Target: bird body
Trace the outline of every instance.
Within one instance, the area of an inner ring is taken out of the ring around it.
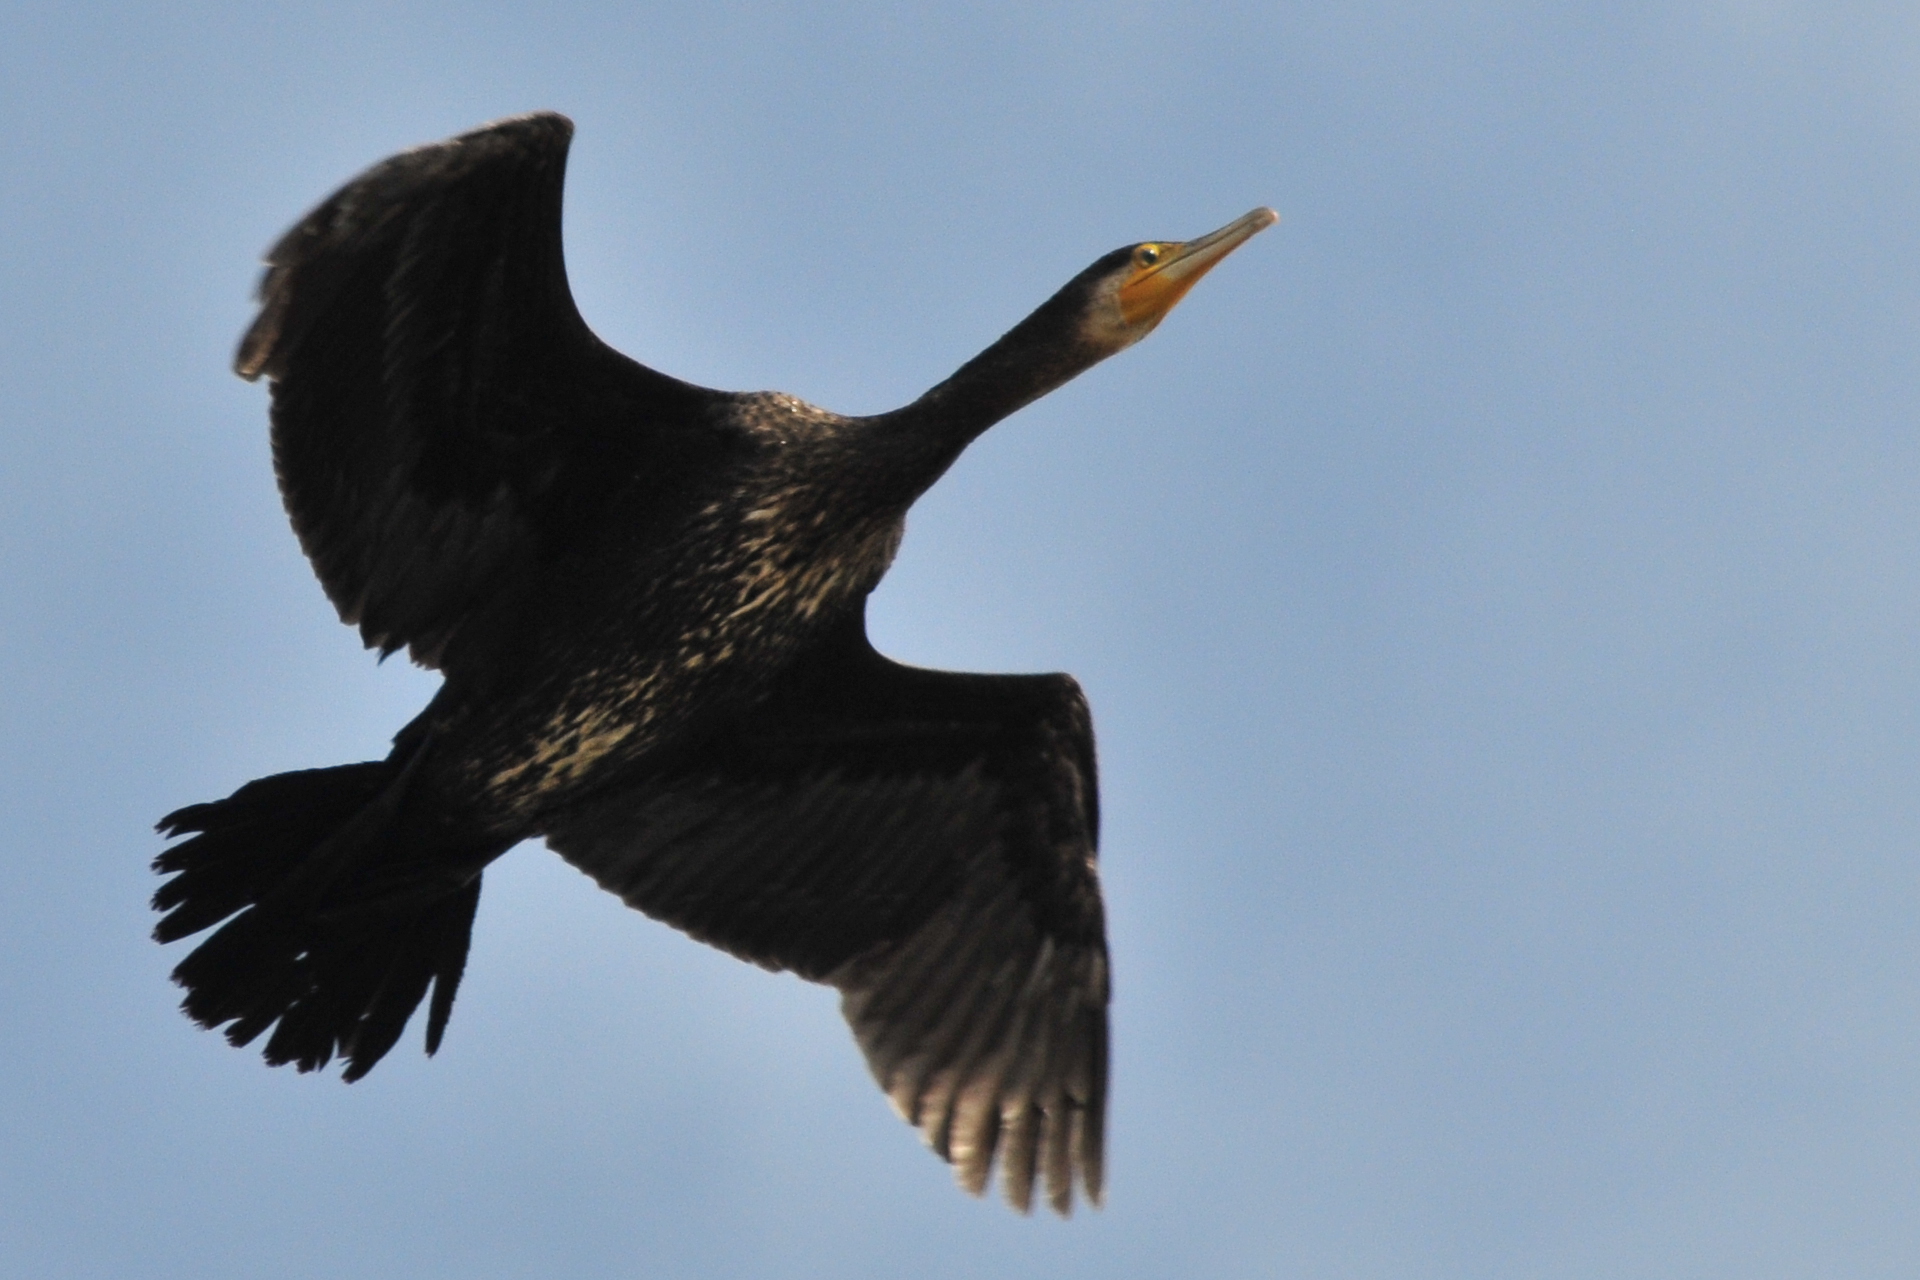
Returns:
[[[429,989],[428,1052],[439,1046],[462,972],[484,867],[520,840],[537,836],[634,907],[753,962],[832,984],[881,1087],[976,1192],[997,1161],[1009,1199],[1024,1210],[1038,1181],[1063,1213],[1077,1181],[1101,1196],[1109,981],[1097,872],[1097,792],[1090,716],[1071,677],[966,675],[903,667],[871,649],[863,605],[898,551],[907,510],[982,430],[1147,332],[1213,261],[1274,219],[1263,209],[1192,245],[1135,245],[1105,256],[951,378],[893,414],[845,418],[783,394],[709,391],[649,370],[599,343],[573,308],[560,249],[560,202],[570,122],[541,113],[390,158],[339,190],[275,245],[236,371],[271,381],[275,467],[293,526],[339,614],[385,655],[403,647],[446,681],[384,760],[272,776],[162,820],[177,842],[158,857],[162,942],[219,926],[176,970],[189,1015],[241,1045],[269,1031],[266,1058],[312,1070],[341,1055],[353,1080],[386,1054]]]
[[[567,650],[568,662],[532,674],[512,700],[448,683],[446,720],[434,726],[440,738],[460,738],[460,777],[448,781],[469,798],[533,822],[625,765],[735,719],[767,695],[770,683],[834,624],[858,609],[889,566],[905,529],[903,510],[860,510],[846,490],[847,424],[785,397],[743,397],[733,422],[749,424],[726,472],[689,487],[664,511],[653,512],[628,553],[561,570],[537,594],[526,647],[534,655]],[[778,426],[765,423],[764,401],[777,400]]]

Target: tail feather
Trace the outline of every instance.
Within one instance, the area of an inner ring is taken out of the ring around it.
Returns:
[[[156,827],[167,838],[198,832],[193,838],[164,850],[153,862],[154,872],[172,876],[153,896],[153,908],[168,913],[154,929],[155,940],[166,944],[200,931],[249,906],[263,901],[298,871],[321,839],[340,829],[377,798],[397,776],[391,763],[380,761],[274,775],[247,783],[226,800],[187,806],[164,817]]]
[[[170,836],[191,835],[155,858],[155,871],[174,876],[155,893],[153,906],[166,914],[155,928],[155,939],[165,943],[219,925],[174,971],[174,980],[187,991],[182,1007],[192,1019],[241,1047],[272,1029],[263,1053],[268,1063],[312,1071],[340,1056],[348,1082],[364,1076],[397,1042],[415,1009],[432,989],[426,1051],[438,1050],[464,968],[484,865],[507,847],[501,843],[409,838],[402,814],[409,769],[393,760],[282,774],[248,783],[226,800],[186,807],[162,819],[158,829]]]

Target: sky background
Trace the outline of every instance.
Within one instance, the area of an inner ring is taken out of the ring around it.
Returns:
[[[25,1277],[1699,1277],[1908,1276],[1920,1238],[1920,9],[1843,3],[994,5],[59,4],[11,0],[0,16],[0,1273]],[[490,870],[461,1002],[436,1060],[411,1036],[362,1084],[272,1070],[180,1017],[167,974],[186,949],[150,943],[154,819],[265,773],[377,757],[436,684],[398,659],[379,667],[335,619],[284,524],[269,469],[263,392],[227,372],[263,248],[345,178],[399,148],[537,107],[576,118],[565,233],[576,298],[608,342],[678,377],[868,413],[915,397],[1112,246],[1199,234],[1261,203],[1284,219],[1225,263],[1151,338],[989,432],[915,509],[904,551],[871,610],[882,650],[924,666],[1076,673],[1092,698],[1104,770],[1104,871],[1116,980],[1109,1207],[1065,1223],[966,1198],[875,1090],[827,991],[740,965],[628,910],[535,844]]]

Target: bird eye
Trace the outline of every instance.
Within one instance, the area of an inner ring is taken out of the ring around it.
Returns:
[[[1145,245],[1137,249],[1135,255],[1136,266],[1149,267],[1155,265],[1160,260],[1161,252],[1158,246],[1152,245]]]

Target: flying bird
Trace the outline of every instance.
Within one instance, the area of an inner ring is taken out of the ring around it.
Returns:
[[[873,1074],[895,1107],[978,1195],[996,1167],[1008,1202],[1026,1212],[1039,1182],[1056,1211],[1102,1198],[1110,981],[1098,877],[1095,748],[1086,700],[1071,676],[961,674],[904,666],[874,651],[863,610],[900,544],[907,510],[985,429],[1147,334],[1204,273],[1277,216],[1263,207],[1196,241],[1139,243],[1107,253],[955,374],[903,408],[870,417],[844,417],[783,394],[709,391],[646,368],[598,341],[574,306],[562,257],[562,191],[572,123],[544,112],[506,120],[386,159],[339,189],[272,246],[235,372],[270,382],[274,469],[293,528],[338,615],[384,656],[403,648],[445,681],[381,760],[273,775],[165,817],[155,906],[161,943],[214,929],[173,971],[191,1019],[306,1072],[340,1057],[349,1082],[368,1073],[427,999],[426,1052],[440,1046],[463,971],[485,867],[534,836],[634,908],[745,960],[833,986]]]

